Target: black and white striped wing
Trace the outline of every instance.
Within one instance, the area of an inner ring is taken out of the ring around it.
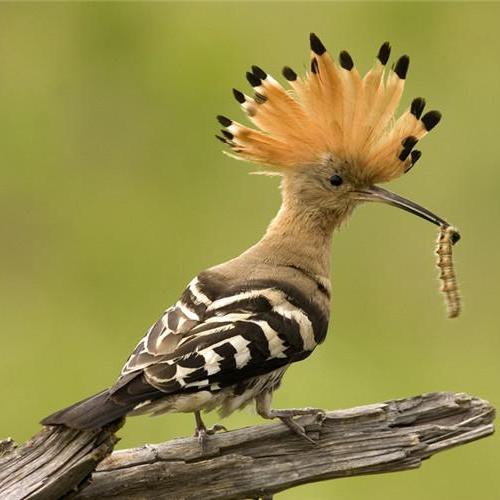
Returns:
[[[188,332],[169,332],[165,338],[171,336],[176,340],[169,343],[169,351],[162,354],[145,354],[151,341],[153,349],[160,344],[161,333],[153,337],[154,327],[142,343],[142,349],[132,357],[135,366],[141,366],[141,387],[150,399],[153,387],[161,394],[193,392],[205,389],[214,392],[229,386],[242,383],[251,378],[271,372],[308,356],[325,335],[328,320],[314,304],[297,291],[282,283],[253,283],[236,291],[228,290],[224,297],[203,304],[203,321],[200,316],[188,320],[194,322]],[[123,378],[130,380],[130,367]]]
[[[121,372],[122,377],[131,373],[140,371],[157,362],[166,355],[174,352],[184,335],[188,334],[203,319],[206,309],[212,302],[201,290],[199,281],[196,277],[189,284],[180,299],[173,306],[166,310],[162,316],[148,331],[138,344],[133,352],[129,357]]]

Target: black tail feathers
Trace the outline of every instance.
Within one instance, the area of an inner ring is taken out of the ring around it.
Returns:
[[[40,424],[47,425],[64,425],[67,427],[82,430],[90,430],[100,428],[125,416],[134,407],[134,403],[120,403],[111,398],[109,388],[97,394],[56,412],[42,420]]]

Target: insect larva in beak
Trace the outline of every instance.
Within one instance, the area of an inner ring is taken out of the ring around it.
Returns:
[[[452,246],[458,232],[453,226],[441,226],[436,244],[437,266],[439,270],[440,290],[444,295],[447,308],[448,317],[453,318],[458,316],[460,312],[460,296],[458,290],[457,280],[453,266],[452,253]]]

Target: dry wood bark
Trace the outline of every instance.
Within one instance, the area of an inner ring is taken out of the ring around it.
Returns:
[[[115,434],[122,423],[95,431],[79,431],[58,427],[45,427],[25,444],[19,447],[10,439],[0,442],[0,498],[12,500],[28,498],[50,500],[60,498],[71,491],[76,491],[86,483],[92,473],[100,462],[111,453],[118,439]]]
[[[164,499],[191,498],[218,499],[269,498],[275,493],[300,484],[355,475],[399,471],[419,467],[422,461],[435,453],[493,434],[494,409],[488,402],[463,393],[433,393],[354,408],[327,412],[322,423],[306,416],[299,419],[318,444],[313,445],[292,433],[282,424],[260,425],[211,436],[206,450],[201,450],[195,438],[178,439],[165,443],[118,451],[106,458],[114,443],[113,429],[92,434],[51,428],[46,429],[21,448],[9,452],[0,459],[0,498],[18,499],[31,498],[60,498],[64,492],[77,499],[119,498],[124,499]],[[89,473],[102,460],[88,482]]]

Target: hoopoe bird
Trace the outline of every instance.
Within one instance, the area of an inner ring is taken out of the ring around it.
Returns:
[[[336,63],[318,37],[310,34],[311,57],[310,70],[301,78],[288,66],[282,73],[291,87],[289,91],[259,67],[253,66],[246,76],[253,89],[253,96],[233,89],[234,96],[257,129],[249,127],[223,116],[217,116],[224,129],[218,138],[228,147],[230,156],[260,164],[264,172],[281,176],[282,205],[261,240],[237,257],[202,272],[190,282],[178,301],[152,325],[128,359],[116,383],[98,394],[59,411],[44,419],[42,423],[80,429],[98,428],[129,415],[193,412],[196,420],[196,433],[201,441],[222,426],[206,429],[199,412],[218,409],[222,418],[255,401],[257,413],[265,419],[279,419],[295,432],[307,438],[305,430],[294,420],[294,416],[319,412],[315,409],[272,409],[272,396],[290,365],[308,357],[325,338],[328,326],[331,300],[330,259],[332,235],[361,202],[381,202],[403,209],[443,228],[450,227],[447,222],[423,207],[378,186],[410,171],[422,154],[413,147],[441,120],[439,111],[424,112],[425,100],[417,97],[399,118],[394,117],[401,98],[409,64],[409,56],[403,55],[387,73],[386,68],[391,50],[389,43],[381,45],[373,68],[361,78],[349,53],[342,50]]]

